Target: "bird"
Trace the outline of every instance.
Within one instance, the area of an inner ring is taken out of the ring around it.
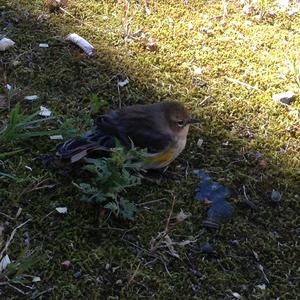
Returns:
[[[100,156],[108,152],[116,146],[116,138],[125,149],[130,149],[134,144],[134,147],[147,150],[141,166],[144,169],[161,169],[169,165],[185,148],[190,125],[200,121],[192,117],[182,103],[175,101],[163,101],[157,103],[141,105],[142,104],[133,105],[110,111],[106,114],[98,116],[95,121],[95,129],[86,133],[82,138],[72,138],[57,146],[56,156],[63,161],[67,161],[72,164],[81,160],[89,155]]]

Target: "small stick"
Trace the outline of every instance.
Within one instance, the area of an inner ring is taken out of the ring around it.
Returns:
[[[79,21],[79,20],[65,9],[61,7],[59,7],[60,10],[66,14],[70,16],[76,20]]]
[[[129,279],[127,284],[128,286],[131,285],[131,284],[136,276],[140,267],[141,263],[140,261],[136,269],[132,275]]]
[[[249,88],[259,91],[260,89],[255,86],[252,86],[246,83],[233,78],[227,77],[227,76],[224,78],[233,83],[239,84],[248,88]]]
[[[54,291],[54,288],[50,288],[48,289],[47,289],[31,297],[33,298],[30,299],[36,299],[45,294],[52,291],[53,289]]]
[[[7,285],[20,293],[24,295],[28,294],[27,293],[16,287],[8,282]]]
[[[2,258],[4,253],[5,252],[6,252],[11,242],[14,237],[14,235],[17,233],[15,232],[30,221],[32,220],[30,219],[28,219],[28,220],[21,224],[16,227],[12,232],[9,238],[0,254],[0,258]]]
[[[243,187],[243,191],[245,199],[244,202],[248,205],[253,209],[256,209],[257,208],[255,204],[255,203],[252,202],[248,197],[246,193],[246,190],[244,184]]]
[[[5,217],[11,220],[14,220],[15,218],[8,215],[4,213],[0,212],[0,215]]]
[[[150,251],[152,252],[156,250],[159,246],[160,245],[162,240],[168,235],[169,231],[169,226],[171,218],[174,208],[174,207],[176,200],[175,196],[173,196],[173,200],[171,208],[167,221],[165,229],[162,233],[159,239],[154,246],[151,247]]]
[[[228,5],[227,0],[222,0],[223,12],[223,18],[227,18],[228,16],[228,8],[227,10]]]
[[[138,206],[142,206],[158,202],[163,200],[167,200],[167,198],[162,198],[154,200],[141,203],[135,205]]]

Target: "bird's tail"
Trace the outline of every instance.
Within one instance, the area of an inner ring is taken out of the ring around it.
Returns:
[[[111,150],[115,145],[114,137],[106,133],[102,129],[97,129],[97,130],[87,133],[84,137],[80,138],[74,138],[67,141],[57,146],[57,150],[56,154],[60,159],[74,163],[91,154],[97,153],[97,156],[102,156],[106,154],[111,151]]]

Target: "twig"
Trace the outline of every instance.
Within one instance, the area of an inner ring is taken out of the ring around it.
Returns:
[[[136,276],[140,267],[141,263],[140,261],[136,269],[132,275],[129,279],[127,284],[128,286],[131,285],[131,284]]]
[[[161,199],[157,199],[150,201],[145,202],[137,204],[135,205],[137,206],[142,206],[154,203],[159,202],[163,200],[167,200],[167,198],[159,198]]]
[[[0,254],[0,258],[2,258],[4,253],[5,252],[6,252],[10,244],[13,239],[15,234],[17,233],[15,232],[30,221],[32,220],[30,219],[28,219],[28,220],[21,224],[16,227],[12,232],[9,238]]]
[[[162,233],[159,233],[158,237],[159,239],[155,244],[151,246],[150,251],[152,252],[156,250],[160,245],[163,239],[168,235],[169,231],[169,226],[172,214],[173,214],[174,206],[176,201],[176,197],[174,196],[173,195],[173,199],[171,208],[167,221],[165,229]]]
[[[31,297],[33,298],[30,299],[36,299],[45,294],[53,290],[54,290],[54,288],[50,288],[48,289],[43,291]]]
[[[222,0],[223,12],[223,17],[224,19],[228,17],[228,5],[227,0]]]
[[[50,212],[40,220],[43,221],[45,220],[43,219],[45,219],[57,210],[53,210]]]
[[[252,86],[246,83],[233,78],[227,77],[226,75],[225,79],[233,83],[238,84],[239,84],[248,88],[249,88],[259,91],[260,89],[255,86]]]
[[[75,19],[75,20],[80,22],[81,24],[81,20],[78,19],[70,13],[65,9],[61,7],[58,8],[61,10],[61,11]]]
[[[255,203],[252,202],[248,197],[246,193],[246,190],[244,185],[243,185],[244,201],[245,203],[253,209],[256,209],[257,208],[255,204]]]
[[[20,293],[24,295],[29,294],[16,287],[8,282],[7,285]]]
[[[12,217],[4,213],[0,212],[0,215],[5,217],[11,220],[14,220],[14,217]]]
[[[168,219],[166,224],[165,231],[166,232],[170,231],[169,230],[169,225],[171,218],[171,217],[173,213],[174,207],[176,201],[176,197],[174,196],[173,195],[173,199],[171,208]]]

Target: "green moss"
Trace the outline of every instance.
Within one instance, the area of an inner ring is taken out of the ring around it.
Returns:
[[[145,183],[141,187],[128,191],[128,197],[140,203],[161,199],[163,200],[140,206],[136,221],[130,222],[112,219],[100,226],[95,223],[94,208],[79,202],[78,190],[70,183],[77,177],[68,178],[44,169],[38,159],[38,155],[53,152],[56,142],[43,138],[0,144],[0,151],[25,150],[20,154],[6,159],[0,164],[4,171],[17,177],[19,181],[0,178],[0,211],[14,217],[18,207],[24,209],[17,220],[9,220],[0,214],[0,222],[10,221],[6,239],[13,228],[30,217],[32,221],[18,231],[9,248],[8,254],[13,261],[34,253],[44,253],[42,261],[27,272],[43,280],[33,286],[39,291],[54,288],[50,294],[53,299],[71,298],[114,299],[179,299],[183,295],[191,299],[217,299],[231,297],[231,291],[239,292],[245,299],[295,299],[299,293],[297,282],[297,259],[299,252],[296,239],[299,229],[299,118],[289,113],[300,109],[299,95],[289,108],[272,101],[272,94],[295,87],[287,58],[294,54],[300,42],[299,27],[299,14],[289,17],[283,13],[273,16],[266,16],[259,22],[255,16],[245,16],[238,5],[230,1],[227,19],[213,18],[223,14],[221,1],[191,1],[185,6],[182,1],[150,1],[151,16],[145,13],[143,0],[138,6],[132,3],[126,20],[123,4],[112,1],[70,1],[67,10],[73,17],[66,14],[47,14],[46,20],[40,16],[45,13],[42,1],[17,1],[1,0],[0,28],[5,28],[4,33],[16,42],[16,46],[0,55],[1,83],[14,84],[21,92],[12,99],[12,106],[25,95],[38,94],[40,98],[34,103],[21,102],[23,110],[31,114],[44,104],[57,114],[75,119],[76,127],[83,132],[89,127],[90,95],[95,94],[109,104],[110,108],[137,103],[147,103],[169,98],[184,102],[194,115],[202,119],[201,125],[191,129],[187,148],[177,161],[172,164],[171,170],[180,176],[180,181],[166,177],[161,185]],[[193,200],[197,178],[175,167],[180,164],[184,167],[188,161],[195,168],[205,168],[214,179],[232,188],[236,216],[216,233],[204,230],[202,223],[206,216],[206,208]],[[182,209],[193,215],[184,222],[176,225],[173,218],[170,236],[175,241],[199,239],[194,243],[183,247],[175,246],[181,260],[171,257],[163,250],[149,253],[151,239],[164,230],[172,201],[170,189],[177,198],[173,215]],[[98,55],[94,58],[87,58],[80,50],[64,41],[64,37],[71,32],[77,32],[95,45]],[[249,197],[259,208],[251,212],[238,195],[243,195],[243,184]],[[1,292],[6,299],[16,299],[24,297],[11,288],[2,286]],[[283,200],[277,207],[271,203],[270,196],[273,188],[283,193]],[[201,245],[209,240],[213,241],[215,252],[211,255],[201,253]],[[262,282],[262,274],[257,265],[263,266],[270,284],[263,291],[256,286]],[[156,39],[158,47],[156,52],[147,51],[144,46],[150,36]],[[118,91],[116,81],[128,77],[130,84]],[[134,36],[131,42],[125,43],[124,38],[128,32],[132,34],[142,30],[143,36]],[[68,206],[68,215],[61,215],[54,211],[57,206]],[[29,248],[25,247],[22,236],[25,231],[31,236]],[[71,261],[70,270],[63,271],[60,263],[67,259]],[[231,79],[238,80],[258,88],[254,89],[235,83]],[[49,49],[39,49],[38,43],[49,43]],[[200,137],[205,141],[200,149],[195,144]],[[79,270],[83,273],[78,281],[72,275]],[[7,119],[7,111],[0,111],[1,121]],[[202,74],[194,74],[194,67],[201,67]],[[194,275],[192,269],[204,274],[201,278]],[[205,87],[198,86],[200,79],[208,83]],[[129,24],[129,32],[124,31],[124,21]],[[204,33],[203,27],[211,29],[212,34]],[[43,189],[35,189],[39,183]]]

